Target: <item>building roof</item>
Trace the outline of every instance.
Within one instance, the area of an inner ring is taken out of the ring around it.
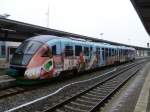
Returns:
[[[41,35],[53,35],[57,36],[70,37],[79,38],[91,41],[98,42],[108,43],[114,45],[126,46],[130,47],[134,47],[140,49],[147,49],[147,48],[135,46],[128,45],[120,43],[114,42],[109,41],[100,39],[87,36],[71,33],[67,32],[54,29],[48,28],[47,28],[40,26],[30,24],[17,21],[3,18],[0,18],[0,41],[11,41],[20,42],[24,41],[24,40],[34,36]]]
[[[148,34],[150,35],[150,0],[131,0],[132,3],[140,18]]]

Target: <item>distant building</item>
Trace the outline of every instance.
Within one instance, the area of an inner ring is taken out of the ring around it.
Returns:
[[[12,57],[12,55],[16,49],[20,44],[20,42],[10,42],[0,41],[0,59],[3,60],[7,60],[5,61],[9,62],[11,57]]]

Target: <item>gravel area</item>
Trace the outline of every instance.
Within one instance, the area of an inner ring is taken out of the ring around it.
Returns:
[[[0,111],[2,111],[2,112],[23,104],[36,99],[44,96],[54,92],[55,91],[59,88],[64,86],[64,85],[72,83],[78,81],[89,79],[96,76],[103,74],[114,69],[116,67],[111,67],[113,68],[109,68],[109,69],[96,72],[87,74],[86,75],[82,75],[77,77],[70,78],[63,80],[59,80],[51,82],[49,85],[45,85],[42,87],[41,87],[38,89],[31,91],[20,94],[18,94],[14,96],[8,97],[4,99],[1,99],[0,102]],[[67,98],[65,93],[64,97],[63,95],[58,95],[55,97],[54,95],[51,99],[52,100],[57,101],[62,98],[63,101],[65,96],[65,98]],[[70,86],[70,87],[72,91],[74,87],[72,86]],[[61,94],[61,92],[57,93],[60,94]],[[122,66],[126,66],[124,65],[126,64],[122,65]],[[58,96],[59,96],[61,97],[59,98]],[[55,104],[50,104],[53,105]],[[82,87],[81,85],[80,87]],[[43,105],[42,103],[41,105]]]

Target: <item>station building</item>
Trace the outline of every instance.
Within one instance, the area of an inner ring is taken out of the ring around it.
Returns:
[[[7,64],[5,63],[9,63],[10,59],[11,59],[12,55],[16,49],[20,44],[20,42],[10,42],[6,41],[8,42],[2,41],[0,41],[0,68],[2,68],[6,66]]]

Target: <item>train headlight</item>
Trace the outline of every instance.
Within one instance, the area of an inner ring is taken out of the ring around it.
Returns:
[[[27,77],[29,79],[38,79],[40,76],[40,67],[36,67],[38,68],[27,69],[25,72],[25,77]]]

